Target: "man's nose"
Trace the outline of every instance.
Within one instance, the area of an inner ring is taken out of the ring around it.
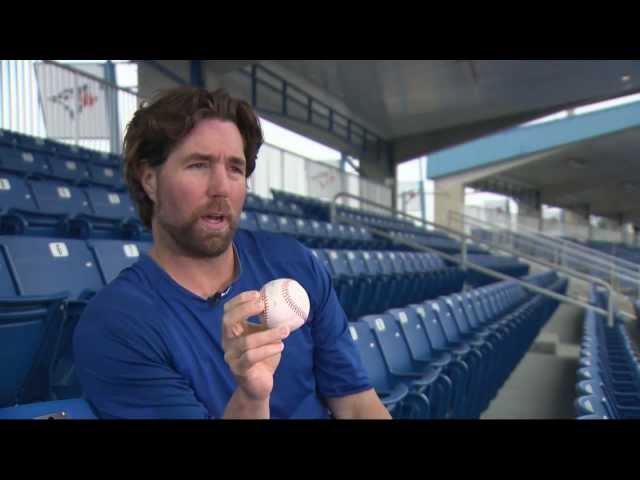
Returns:
[[[215,163],[211,166],[208,185],[208,194],[211,196],[226,196],[228,193],[229,185],[229,181],[226,169],[221,163]]]

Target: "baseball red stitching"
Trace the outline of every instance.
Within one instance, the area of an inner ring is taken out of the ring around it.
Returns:
[[[283,282],[281,289],[283,291],[281,292],[286,302],[289,306],[303,321],[306,321],[305,315],[302,309],[291,299],[289,295],[288,288],[290,281],[286,280],[288,281]]]
[[[268,324],[268,316],[269,308],[268,299],[264,291],[264,290],[260,292],[261,296],[261,298],[265,306],[264,312],[262,314],[265,324]]]

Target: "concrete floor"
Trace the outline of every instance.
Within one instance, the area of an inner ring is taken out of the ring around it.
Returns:
[[[554,315],[542,330],[529,351],[510,376],[481,418],[486,419],[568,419],[575,418],[574,410],[576,374],[579,356],[579,345],[582,334],[582,321],[584,314],[582,309],[562,303]]]

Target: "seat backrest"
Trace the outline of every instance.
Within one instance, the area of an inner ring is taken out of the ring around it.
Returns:
[[[286,216],[280,215],[275,217],[278,223],[279,231],[284,234],[291,235],[295,235],[298,233],[295,222],[293,217]]]
[[[44,138],[31,136],[22,134],[16,134],[17,146],[25,150],[33,152],[40,152],[44,153],[48,155],[54,153],[54,149],[52,147]]]
[[[369,379],[372,385],[376,390],[383,391],[390,391],[393,386],[384,358],[376,339],[367,322],[363,321],[350,322],[348,327],[352,338],[357,348],[363,364],[368,374]]]
[[[54,341],[57,335],[54,327],[59,326],[61,319],[57,303],[39,307],[15,309],[8,311],[0,310],[0,406],[7,406],[12,405],[19,401],[24,393],[42,397],[48,394],[47,367],[51,357],[45,354],[52,352]],[[36,370],[43,362],[45,368]],[[23,393],[23,387],[31,387]]]
[[[13,406],[0,409],[0,419],[33,419],[52,420],[61,419],[92,420],[97,418],[93,410],[87,401],[81,398],[76,398],[72,399],[60,400],[33,403]]]
[[[255,215],[255,212],[251,211],[242,211],[240,219],[240,227],[247,230],[254,231],[260,230],[259,229]]]
[[[351,270],[355,275],[364,276],[368,275],[368,271],[367,266],[361,251],[350,251],[345,252],[346,254],[347,262],[349,263]]]
[[[465,312],[467,319],[469,323],[473,329],[477,329],[481,327],[483,320],[479,315],[478,307],[471,292],[467,292],[461,295],[461,299],[462,306]]]
[[[122,171],[119,167],[113,165],[93,162],[88,165],[88,169],[92,180],[97,183],[117,187],[123,186],[124,181]]]
[[[392,268],[393,273],[400,275],[403,275],[407,273],[404,264],[398,255],[399,252],[390,252],[388,251],[383,253],[388,259],[389,263]]]
[[[89,173],[86,162],[77,158],[54,156],[49,156],[49,162],[51,169],[51,174],[57,178],[72,180],[77,181],[89,179]]]
[[[408,347],[398,324],[392,315],[385,313],[384,314],[363,316],[360,320],[367,322],[373,331],[374,335],[377,339],[391,373],[396,372],[407,372],[413,370],[413,364]]]
[[[432,357],[433,352],[423,326],[422,321],[415,309],[411,308],[403,308],[401,309],[391,309],[386,312],[394,317],[398,323],[408,345],[413,358],[423,361],[429,361]]]
[[[327,256],[332,270],[334,275],[341,276],[353,276],[353,273],[348,262],[347,257],[344,251],[338,250],[327,250]]]
[[[256,195],[250,193],[246,195],[244,209],[255,212],[260,212],[264,211],[264,204],[262,198]]]
[[[414,273],[421,272],[421,269],[414,257],[414,252],[396,252],[396,255],[403,268],[405,272],[410,273]]]
[[[312,254],[317,258],[327,271],[331,277],[335,277],[334,276],[333,270],[325,249],[311,249]]]
[[[382,268],[382,272],[388,275],[392,275],[396,272],[393,264],[390,258],[387,254],[388,252],[377,251],[374,254],[377,258]]]
[[[440,323],[446,337],[449,342],[457,343],[461,341],[459,329],[454,318],[453,317],[452,312],[445,302],[443,298],[433,301],[433,308],[436,314],[436,317]]]
[[[48,164],[46,155],[38,152],[30,152],[2,145],[0,147],[0,169],[5,171],[18,172],[24,174],[45,174],[49,172],[50,168]]]
[[[93,253],[97,263],[104,285],[110,283],[123,270],[137,261],[142,253],[139,247],[135,242],[131,242],[119,240],[92,240],[87,242],[88,247]]]
[[[279,233],[280,231],[279,227],[274,215],[266,213],[257,213],[256,216],[258,228],[262,231],[274,233]]]
[[[431,345],[434,350],[446,350],[447,348],[448,341],[438,316],[436,309],[436,301],[432,300],[419,304],[408,305],[410,306],[407,308],[413,308],[419,316],[422,321],[423,326]]]
[[[61,181],[49,180],[30,180],[29,183],[40,212],[52,214],[65,214],[69,215],[84,214],[92,214],[91,209],[87,198],[83,190],[77,187],[69,185]]]
[[[315,234],[308,220],[301,218],[296,218],[295,221],[296,228],[299,235],[303,235],[309,237],[315,236]]]
[[[129,196],[125,193],[110,191],[106,189],[95,187],[87,187],[84,190],[94,214],[101,217],[125,219],[136,217],[136,211],[130,200]]]
[[[5,248],[15,270],[18,293],[22,295],[48,295],[62,291],[69,291],[72,299],[77,298],[86,290],[98,291],[103,285],[97,265],[85,242],[81,240],[22,236],[0,236],[0,244]]]
[[[362,256],[364,260],[366,266],[370,274],[375,275],[382,275],[384,274],[382,266],[380,262],[377,257],[376,252],[367,250],[362,252]]]
[[[24,179],[14,175],[0,172],[0,210],[13,208],[36,211],[38,206],[35,203],[32,195]]]
[[[331,238],[331,236],[327,231],[327,222],[324,222],[316,220],[312,220],[310,221],[311,227],[316,236],[324,238]]]
[[[466,334],[471,333],[472,329],[467,319],[466,314],[461,303],[461,299],[459,294],[452,294],[442,298],[444,302],[456,324],[457,328],[462,334]]]
[[[0,298],[10,298],[18,296],[18,292],[9,262],[10,261],[6,256],[4,249],[0,249]]]

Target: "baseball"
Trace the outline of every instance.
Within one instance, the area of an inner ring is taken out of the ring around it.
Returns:
[[[310,301],[307,293],[303,287],[295,280],[286,278],[281,278],[270,281],[263,286],[260,293],[265,305],[265,310],[260,316],[263,323],[272,328],[285,324],[288,324],[291,332],[302,326],[306,321],[308,317],[310,308]]]

